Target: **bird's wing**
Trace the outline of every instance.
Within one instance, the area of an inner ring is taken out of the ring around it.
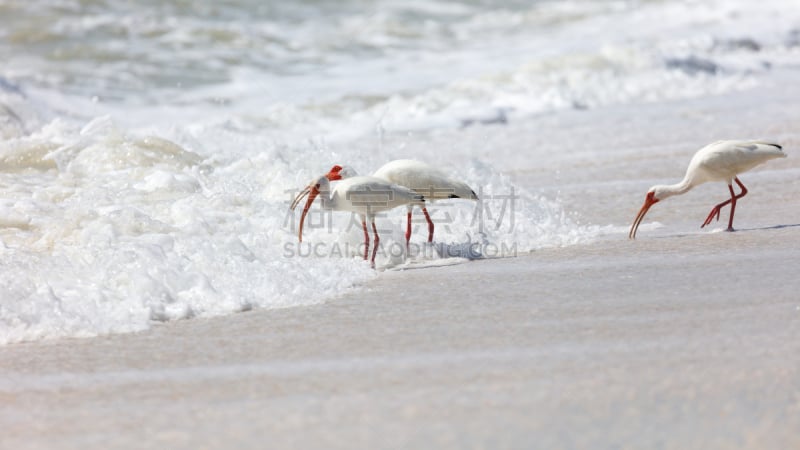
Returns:
[[[407,187],[423,195],[426,199],[431,201],[439,199],[460,198],[477,200],[477,194],[465,183],[450,177],[438,168],[416,160],[395,160],[384,165],[375,172],[373,176],[385,179],[396,184]]]
[[[402,205],[413,204],[420,204],[424,203],[424,197],[408,188],[391,183],[377,177],[359,176],[343,180],[335,189],[335,194],[346,203],[352,205],[351,209],[360,212],[374,213],[391,209]]]
[[[739,174],[747,171],[771,159],[785,157],[779,145],[767,142],[755,141],[720,141],[707,146],[697,153],[689,167],[697,167],[698,176],[704,177],[709,181],[716,180],[729,181]]]

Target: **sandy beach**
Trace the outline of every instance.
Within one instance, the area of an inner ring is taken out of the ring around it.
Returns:
[[[666,448],[670,449],[793,448],[800,445],[800,370],[797,364],[800,311],[793,268],[800,226],[700,236],[674,236],[634,243],[618,240],[581,247],[540,252],[536,255],[388,274],[349,296],[318,306],[272,311],[257,311],[219,319],[183,321],[140,334],[7,346],[0,349],[4,370],[0,416],[3,448],[407,448]]]
[[[585,167],[549,166],[546,160],[509,172],[525,188],[545,190],[560,181],[557,196],[585,221],[619,227],[588,244],[542,250],[512,258],[478,260],[449,266],[382,272],[373,280],[323,304],[166,323],[143,333],[15,344],[0,347],[0,446],[11,449],[128,448],[530,448],[790,449],[800,447],[800,300],[796,270],[800,233],[796,110],[776,109],[782,99],[777,90],[640,108],[625,136],[597,131],[623,125],[615,109],[586,116],[571,111],[546,120],[574,123],[584,138],[578,143],[568,127],[525,124],[476,130],[512,154],[510,142],[525,146],[522,137],[576,146],[599,145],[626,154],[652,136],[663,139],[651,150],[665,165],[650,169],[654,176],[679,178],[691,152],[683,143],[744,130],[748,136],[769,134],[784,138],[789,157],[742,177],[751,191],[737,210],[736,233],[701,231],[698,227],[708,208],[725,197],[725,186],[715,182],[658,206],[647,220],[662,224],[643,227],[636,242],[627,239],[626,230],[649,185],[625,181],[627,174],[615,170],[616,152]],[[761,120],[736,123],[731,104],[752,112]],[[667,112],[671,127],[646,126]],[[705,127],[692,126],[700,113]],[[512,155],[499,161],[516,165]]]

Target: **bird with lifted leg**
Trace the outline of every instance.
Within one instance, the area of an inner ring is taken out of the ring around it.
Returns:
[[[779,144],[769,142],[746,140],[726,140],[712,143],[700,149],[692,158],[682,181],[671,185],[657,185],[650,188],[646,195],[645,201],[638,213],[630,229],[629,238],[634,240],[639,226],[649,209],[658,202],[675,195],[683,194],[703,183],[713,181],[726,181],[730,194],[730,198],[714,206],[700,228],[709,225],[714,219],[719,220],[721,209],[730,203],[731,207],[727,231],[733,231],[733,220],[737,201],[746,195],[748,191],[742,182],[738,179],[738,175],[772,159],[787,157]],[[740,194],[736,194],[732,185],[734,180],[741,190]]]

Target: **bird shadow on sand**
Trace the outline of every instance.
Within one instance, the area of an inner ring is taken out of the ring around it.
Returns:
[[[767,226],[765,227],[747,228],[736,229],[735,231],[754,231],[775,230],[789,228],[800,227],[800,224],[779,224],[781,225]]]
[[[713,230],[709,231],[701,231],[689,233],[682,233],[657,236],[653,236],[652,239],[667,239],[679,237],[697,236],[701,236],[706,234],[727,233],[727,230],[718,230],[716,231]],[[734,232],[742,232],[759,231],[776,230],[780,229],[800,227],[800,224],[779,224],[781,225],[747,228],[738,228],[734,229]]]

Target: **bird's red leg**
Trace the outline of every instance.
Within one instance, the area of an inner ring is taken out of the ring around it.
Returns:
[[[731,210],[731,214],[727,231],[733,231],[732,225],[733,219],[733,214],[735,210],[735,205],[736,201],[746,195],[748,192],[746,188],[737,177],[733,178],[743,191],[740,194],[736,195],[733,190],[732,185],[728,185],[731,196],[731,198],[717,205],[713,208],[703,224],[702,223],[701,228],[710,224],[715,217],[719,220],[720,213],[722,208],[730,203],[732,204]]]
[[[407,230],[405,234],[406,242],[406,247],[408,253],[410,239],[412,230],[412,212],[413,211],[409,210],[407,216]]]
[[[374,243],[371,261],[371,267],[374,268],[375,266],[375,259],[378,247],[379,241],[380,241],[379,236],[374,220],[372,222],[372,227],[374,235]]]
[[[710,224],[716,216],[716,220],[720,220],[719,219],[721,208],[725,206],[731,202],[731,199],[728,200],[716,205],[711,211],[701,227],[702,228]],[[728,188],[731,188],[730,184]]]
[[[364,235],[365,241],[364,260],[368,260],[369,239],[366,222],[366,220],[362,220],[362,224]]]
[[[737,177],[733,178],[742,190],[740,194],[734,196],[734,191],[731,185],[729,185],[729,189],[732,197],[731,200],[731,211],[729,221],[729,225],[727,231],[734,231],[733,227],[732,227],[735,210],[736,202],[739,199],[745,196],[748,192],[746,188]]]
[[[423,207],[422,210],[427,221],[428,225],[428,229],[429,233],[428,238],[428,242],[432,242],[434,231],[434,224],[431,219],[425,207]]]

